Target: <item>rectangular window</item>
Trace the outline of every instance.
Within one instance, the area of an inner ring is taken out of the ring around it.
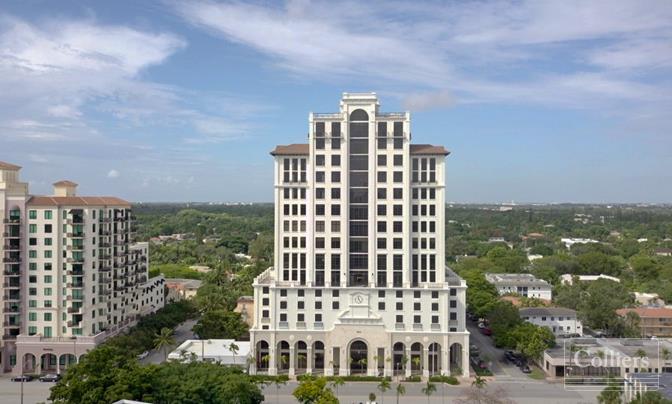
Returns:
[[[45,210],[44,213],[44,219],[49,220],[53,219],[52,218],[52,211],[50,210]]]
[[[37,225],[35,224],[29,224],[29,233],[37,233]]]
[[[35,210],[30,210],[29,213],[29,219],[37,219],[37,211]]]
[[[332,155],[331,158],[331,165],[335,167],[341,166],[340,165],[340,155]]]

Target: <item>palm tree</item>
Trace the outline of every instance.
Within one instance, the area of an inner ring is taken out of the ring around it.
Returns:
[[[404,354],[401,358],[401,365],[404,372],[405,372],[406,366],[406,365],[408,362],[408,357],[405,355]]]
[[[380,392],[381,392],[381,404],[385,403],[384,402],[384,393],[391,388],[391,385],[389,381],[385,378],[383,378],[380,382],[377,387]]]
[[[472,383],[472,387],[473,386],[480,389],[486,386],[487,382],[482,376],[478,375],[476,375],[476,377]]]
[[[396,404],[399,404],[399,397],[404,395],[406,394],[406,390],[402,383],[398,383],[397,387],[396,388]]]
[[[268,366],[271,358],[270,354],[266,354],[261,357],[261,362],[266,364],[268,370]]]
[[[661,351],[661,352],[663,359],[667,361],[668,360],[672,359],[672,353],[670,350],[666,348],[662,348]]]
[[[421,362],[421,358],[418,356],[414,357],[413,357],[411,361],[415,366],[418,371],[421,371],[420,366]]]
[[[428,381],[427,380],[426,386],[421,389],[422,393],[426,395],[428,404],[429,404],[430,397],[435,391],[436,393],[436,385]]]
[[[308,367],[306,366],[305,365],[306,355],[301,354],[297,354],[297,368],[300,369],[304,369]]]
[[[345,383],[344,379],[342,377],[338,376],[337,376],[333,378],[332,384],[336,391],[336,395],[338,399],[338,393],[339,387],[344,385]]]
[[[169,347],[173,346],[175,342],[173,336],[173,330],[165,327],[161,329],[159,334],[155,334],[154,343],[154,348],[164,353],[164,361],[167,360],[168,351],[167,351]]]
[[[234,343],[236,342],[231,342],[228,346],[229,351],[232,353],[233,357],[233,363],[235,366],[235,360],[237,355],[239,351],[239,347]]]

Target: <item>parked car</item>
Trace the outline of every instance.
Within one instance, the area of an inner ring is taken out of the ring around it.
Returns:
[[[522,365],[520,368],[520,370],[524,373],[528,374],[531,373],[531,370],[529,366],[527,365]]]
[[[33,380],[33,377],[29,375],[19,375],[11,378],[11,381],[16,382],[21,382],[21,381],[25,382],[29,382]]]
[[[505,359],[511,362],[515,362],[515,361],[517,358],[516,354],[512,351],[511,350],[507,350],[504,355]]]
[[[61,378],[61,376],[57,374],[46,374],[48,375],[41,376],[39,379],[40,382],[58,382]]]
[[[149,351],[145,351],[143,352],[136,357],[138,358],[136,359],[141,360],[145,358],[149,355]]]
[[[475,345],[471,345],[470,348],[469,353],[470,351],[470,356],[479,356],[480,354],[480,349]]]
[[[471,363],[474,368],[485,369],[487,369],[487,365],[485,361],[482,360],[478,357],[471,357],[470,360]]]
[[[478,324],[478,328],[482,329],[485,328],[486,328],[486,326],[484,322],[479,322]]]
[[[492,330],[490,328],[484,327],[486,328],[481,328],[481,333],[484,335],[488,336],[492,335]]]

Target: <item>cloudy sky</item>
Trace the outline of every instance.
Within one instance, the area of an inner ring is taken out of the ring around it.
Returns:
[[[448,200],[462,202],[672,202],[672,1],[541,1],[367,2],[293,1],[289,2],[141,1],[88,2],[33,0],[8,0],[0,4],[0,159],[23,166],[22,174],[34,193],[48,193],[54,180],[69,179],[79,182],[81,194],[112,194],[134,201],[272,201],[272,162],[268,152],[277,144],[306,141],[308,112],[336,112],[342,91],[377,91],[383,111],[411,110],[414,142],[443,144],[452,151],[448,164]]]

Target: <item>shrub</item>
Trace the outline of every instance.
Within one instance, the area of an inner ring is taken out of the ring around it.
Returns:
[[[436,375],[429,377],[429,382],[437,382],[444,383],[452,385],[459,385],[459,382],[456,377],[452,376]]]

